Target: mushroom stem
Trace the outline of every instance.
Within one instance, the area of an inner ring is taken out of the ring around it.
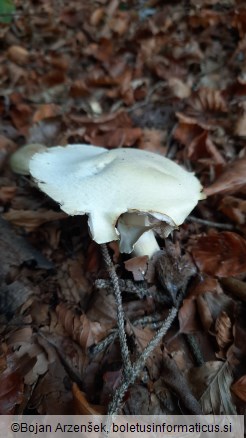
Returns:
[[[147,255],[150,259],[154,254],[154,253],[160,250],[160,248],[157,242],[153,230],[149,230],[144,233],[141,236],[137,241],[134,246],[133,256],[142,256]]]

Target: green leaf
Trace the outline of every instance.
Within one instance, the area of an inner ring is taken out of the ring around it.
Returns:
[[[0,23],[10,23],[12,20],[12,15],[15,11],[15,6],[13,0],[0,0]]]

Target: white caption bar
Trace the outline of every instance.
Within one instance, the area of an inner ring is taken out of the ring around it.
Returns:
[[[101,437],[116,438],[161,438],[165,437],[176,438],[244,438],[244,425],[243,416],[146,416],[116,416],[112,417],[104,416],[54,416],[50,415],[44,416],[3,416],[0,416],[0,438],[31,438],[35,437],[39,438],[63,438],[67,437],[74,438],[97,438]]]

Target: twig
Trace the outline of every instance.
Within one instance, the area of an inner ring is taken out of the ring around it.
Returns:
[[[111,343],[115,341],[119,334],[119,331],[116,329],[101,341],[98,344],[90,346],[88,349],[90,356],[93,356],[98,354],[107,348]],[[158,329],[163,323],[162,319],[160,321],[161,316],[156,314],[157,315],[148,315],[137,319],[130,322],[134,326],[140,325],[143,327],[149,327],[153,329]]]
[[[134,383],[139,374],[143,368],[149,356],[154,349],[171,326],[178,312],[178,308],[172,307],[166,320],[164,321],[162,326],[155,335],[140,356],[137,361],[133,364],[131,372],[125,378],[117,389],[108,409],[108,415],[112,416],[117,414],[124,396],[130,385]]]
[[[109,275],[112,282],[114,292],[115,296],[117,311],[117,318],[119,333],[119,337],[121,349],[123,364],[123,368],[125,377],[132,374],[132,367],[130,359],[129,349],[128,348],[125,330],[124,323],[125,321],[121,293],[119,285],[118,277],[116,273],[115,268],[112,262],[109,254],[108,249],[106,244],[102,244],[101,247],[102,252],[105,264],[106,264]]]
[[[163,362],[163,369],[162,378],[166,385],[174,391],[185,408],[188,409],[191,414],[196,415],[201,415],[202,411],[201,407],[199,403],[192,393],[184,376],[180,371],[174,360],[173,360],[166,356]]]
[[[190,222],[195,222],[206,226],[218,228],[222,229],[231,230],[235,229],[235,227],[233,225],[229,224],[225,224],[211,221],[200,218],[190,215],[191,216],[188,216],[186,220]]]
[[[204,362],[204,359],[200,348],[194,335],[192,334],[186,334],[185,337],[188,343],[193,355],[196,362],[197,366],[201,366]]]
[[[133,280],[128,280],[118,279],[120,289],[125,292],[135,294],[141,299],[147,296],[151,296],[152,294],[148,289],[146,283],[142,282],[142,284],[138,285],[134,284]],[[108,288],[112,288],[112,284],[111,280],[103,279],[97,279],[94,284],[99,289]]]

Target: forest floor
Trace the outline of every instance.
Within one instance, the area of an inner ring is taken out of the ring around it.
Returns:
[[[128,386],[118,412],[131,414],[196,413],[198,405],[203,413],[245,414],[246,396],[246,322],[245,315],[246,293],[246,44],[246,8],[244,0],[189,0],[185,1],[131,0],[71,0],[68,7],[65,0],[16,1],[12,17],[0,26],[0,301],[0,413],[70,414],[105,413],[124,374],[118,337],[115,298],[99,245],[91,240],[85,216],[68,217],[56,204],[37,190],[28,177],[15,175],[8,164],[10,155],[25,143],[40,143],[47,146],[86,143],[108,148],[133,147],[167,156],[197,175],[208,198],[201,201],[182,226],[164,241],[160,235],[158,239],[162,251],[155,260],[141,259],[119,254],[117,242],[110,244],[109,249],[119,280],[127,323],[125,327],[131,362],[135,362],[173,308],[177,309],[177,317],[157,347],[148,357],[139,373]],[[181,292],[183,302],[177,307],[177,297]]]

